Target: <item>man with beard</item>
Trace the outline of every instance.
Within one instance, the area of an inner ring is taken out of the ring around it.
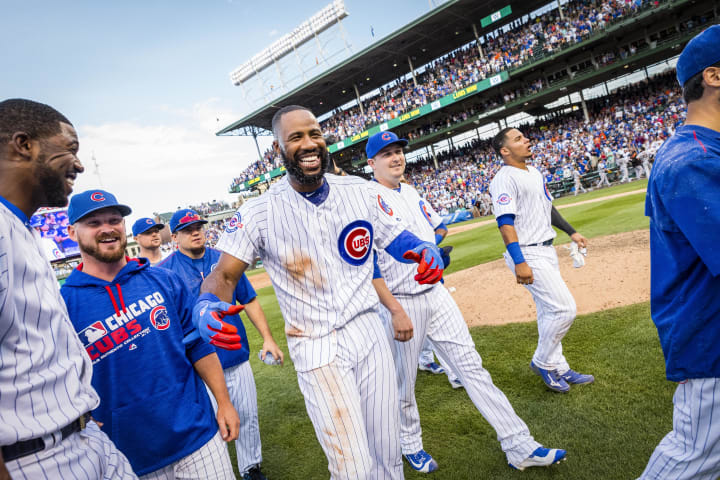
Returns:
[[[272,121],[275,152],[282,156],[288,175],[259,197],[246,202],[229,222],[217,246],[223,253],[215,270],[204,281],[195,311],[196,324],[209,325],[211,312],[226,309],[236,285],[249,264],[259,255],[270,276],[285,320],[289,351],[297,372],[299,386],[318,439],[327,457],[332,479],[397,479],[403,477],[399,442],[398,395],[389,342],[377,311],[378,297],[372,285],[373,263],[371,256],[373,248],[386,250],[398,261],[410,263],[403,255],[419,260],[417,281],[433,283],[440,280],[443,267],[440,250],[431,242],[423,242],[406,230],[381,195],[373,192],[365,180],[352,176],[323,175],[330,159],[319,123],[310,110],[300,106],[286,106],[277,111]],[[409,319],[404,315],[394,326],[397,331],[413,330]]]
[[[50,106],[24,99],[13,99],[0,102],[0,366],[0,479],[71,478],[96,479],[136,479],[126,458],[89,417],[89,412],[98,406],[99,398],[91,384],[92,365],[74,331],[59,291],[57,280],[43,252],[38,232],[31,227],[29,219],[39,207],[64,207],[77,175],[84,170],[77,156],[79,144],[75,130],[67,118]]]
[[[132,231],[133,236],[140,248],[139,257],[147,258],[150,262],[151,266],[155,266],[163,260],[163,256],[160,248],[162,241],[160,232],[164,229],[164,224],[155,222],[153,218],[145,217],[139,219],[133,224]]]
[[[265,480],[260,468],[262,458],[257,407],[257,394],[253,374],[249,361],[249,346],[244,326],[238,314],[224,318],[226,322],[236,327],[241,338],[242,349],[236,350],[217,349],[217,353],[222,365],[226,382],[232,401],[240,416],[240,429],[236,445],[238,469],[244,480]],[[198,297],[203,279],[210,274],[216,266],[221,255],[219,251],[205,246],[206,238],[204,227],[208,222],[200,217],[197,212],[191,209],[184,209],[176,211],[170,221],[170,230],[179,249],[157,266],[173,271],[178,274],[189,288],[194,297]],[[261,355],[262,360],[269,354],[282,364],[284,355],[274,340],[256,293],[244,273],[233,292],[232,304],[238,302],[244,305],[244,310],[264,340]]]
[[[67,279],[61,290],[72,322],[94,367],[92,383],[100,394],[101,404],[92,413],[121,451],[125,453],[136,473],[144,479],[179,478],[231,480],[234,476],[227,449],[223,442],[237,439],[239,418],[230,400],[219,360],[213,347],[200,339],[189,340],[196,331],[191,319],[194,297],[177,275],[165,269],[150,268],[147,259],[130,259],[125,256],[126,241],[124,216],[131,212],[130,208],[119,203],[111,193],[100,190],[91,190],[73,196],[68,210],[70,224],[69,233],[79,246],[82,262]],[[203,380],[218,401],[217,422],[213,417],[213,411]],[[240,338],[235,335],[228,339],[236,345]]]

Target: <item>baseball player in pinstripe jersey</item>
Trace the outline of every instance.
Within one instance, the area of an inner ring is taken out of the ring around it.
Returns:
[[[79,145],[74,128],[64,116],[49,106],[23,99],[0,101],[0,452],[0,478],[27,479],[137,479],[127,459],[89,417],[88,413],[99,405],[99,397],[91,385],[92,365],[70,321],[53,272],[41,249],[38,233],[30,227],[29,219],[40,206],[65,207],[76,176],[84,170],[77,156]]]
[[[235,326],[241,338],[242,348],[238,350],[217,349],[232,402],[240,416],[240,429],[236,443],[237,461],[238,469],[244,480],[266,480],[260,469],[262,458],[257,406],[257,394],[255,382],[249,360],[250,350],[244,326],[239,315],[226,317],[225,321]],[[198,297],[203,279],[210,274],[216,266],[221,254],[217,250],[205,247],[206,237],[204,226],[207,222],[200,217],[197,212],[191,209],[180,209],[171,217],[170,226],[174,239],[179,249],[157,265],[175,272],[182,277],[194,296]],[[243,275],[234,291],[232,304],[238,302],[244,305],[244,311],[255,326],[263,339],[262,357],[269,353],[282,363],[284,355],[276,343],[269,328],[265,315],[256,297],[256,293],[247,277]]]
[[[285,320],[289,351],[315,432],[327,458],[332,479],[398,479],[403,477],[399,440],[398,402],[396,376],[390,365],[393,358],[385,330],[377,312],[378,297],[372,286],[373,263],[371,257],[373,249],[390,251],[395,259],[406,262],[404,254],[419,259],[417,281],[434,283],[441,278],[443,265],[439,249],[431,242],[422,242],[391,214],[392,206],[371,189],[367,181],[356,177],[324,174],[329,158],[321,128],[314,115],[304,107],[289,106],[278,110],[272,120],[276,153],[282,156],[288,175],[258,198],[245,202],[228,225],[216,247],[224,253],[212,274],[206,278],[196,310],[198,323],[212,310],[225,308],[230,299],[234,288],[247,266],[259,255],[270,276]],[[407,322],[396,327],[400,334],[409,335]]]
[[[651,285],[651,314],[657,329],[665,359],[667,380],[679,382],[673,398],[673,429],[662,439],[650,458],[640,480],[714,480],[720,477],[720,260],[717,234],[720,230],[720,78],[720,25],[713,25],[689,41],[677,61],[677,75],[687,106],[687,119],[658,151],[648,184],[645,213],[650,219]]]
[[[541,173],[534,167],[525,163],[532,157],[530,141],[517,128],[504,128],[493,139],[493,147],[505,163],[495,175],[489,188],[493,201],[494,212],[503,240],[507,247],[504,257],[509,268],[514,272],[518,283],[525,285],[530,292],[536,305],[539,337],[537,347],[529,367],[543,379],[548,388],[557,392],[568,392],[571,384],[588,384],[594,381],[594,376],[578,373],[571,369],[563,354],[561,341],[570,328],[576,315],[575,301],[560,274],[556,252],[552,245],[555,235],[554,226],[566,232],[579,248],[586,248],[587,240],[566,222],[552,204],[552,199]]]
[[[494,428],[511,467],[522,470],[528,467],[549,466],[563,459],[567,453],[563,450],[545,448],[533,439],[526,425],[516,414],[506,397],[493,383],[489,374],[482,366],[482,362],[457,304],[443,284],[425,285],[412,281],[414,273],[412,266],[395,262],[385,251],[378,251],[377,263],[387,288],[380,288],[380,300],[387,308],[380,309],[384,319],[389,323],[394,302],[398,302],[411,318],[414,329],[413,338],[406,342],[393,342],[394,353],[400,399],[401,439],[402,452],[413,469],[427,473],[438,469],[438,463],[423,449],[419,414],[414,393],[418,354],[426,338],[430,339],[443,364],[449,365],[462,382],[475,406]],[[408,142],[385,130],[369,138],[366,148],[368,163],[374,170],[374,182],[370,182],[378,196],[390,199],[394,209],[393,215],[409,225],[409,230],[421,239],[429,242],[440,243],[447,232],[441,218],[426,200],[420,196],[414,188],[400,181],[405,169],[405,160],[402,148]]]

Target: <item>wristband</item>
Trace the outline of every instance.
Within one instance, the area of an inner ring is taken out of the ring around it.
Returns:
[[[208,292],[207,292],[200,294],[197,300],[197,302],[204,301],[217,302],[221,301],[217,296],[212,293]]]
[[[443,235],[435,233],[435,241],[436,245],[438,245],[443,241],[444,237]]]
[[[517,265],[525,262],[525,259],[523,255],[518,242],[512,242],[506,246],[507,250],[516,266]]]

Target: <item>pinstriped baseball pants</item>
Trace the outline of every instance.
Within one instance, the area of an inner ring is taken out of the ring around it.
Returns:
[[[493,384],[490,374],[482,366],[482,360],[476,349],[466,324],[456,303],[444,286],[437,285],[431,289],[418,295],[407,296],[395,295],[413,322],[414,330],[413,338],[405,343],[392,340],[400,399],[401,439],[403,454],[413,454],[423,448],[419,413],[415,397],[418,355],[426,337],[430,339],[441,362],[451,368],[460,379],[476,408],[496,431],[498,440],[510,463],[520,463],[530,455],[540,444],[533,439],[526,424],[515,412],[504,393]],[[382,315],[390,336],[392,331],[390,312],[381,306]]]
[[[720,478],[720,417],[720,378],[703,378],[701,379],[691,379],[684,383],[679,384],[674,395],[673,430],[664,437],[654,451],[640,480],[715,480]]]
[[[404,478],[400,449],[397,387],[391,349],[382,323],[376,312],[362,315],[335,332],[337,343],[337,355],[331,363],[312,370],[297,372],[299,387],[305,399],[306,407],[317,437],[327,458],[331,479],[360,480],[396,480]]]
[[[522,247],[523,256],[532,270],[534,280],[532,284],[525,286],[532,296],[537,309],[538,344],[532,359],[536,366],[549,370],[556,370],[560,373],[565,373],[570,367],[562,352],[562,340],[569,330],[576,315],[576,303],[560,273],[557,254],[553,246],[536,246],[534,247]],[[513,261],[506,251],[504,257],[509,268],[514,274],[515,270]]]
[[[218,430],[212,438],[204,445],[194,452],[167,466],[142,476],[139,480],[234,480],[235,476],[232,467],[227,447]]]

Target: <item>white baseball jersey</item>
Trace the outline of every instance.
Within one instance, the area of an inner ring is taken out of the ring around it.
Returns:
[[[65,304],[60,294],[58,283],[46,258],[37,233],[29,227],[14,213],[0,202],[0,445],[10,445],[22,440],[43,437],[59,430],[99,405],[99,397],[91,385],[92,369],[91,363],[69,319]]]
[[[527,164],[527,170],[507,165],[503,165],[490,183],[489,189],[493,202],[493,211],[496,217],[507,214],[515,214],[514,225],[518,238],[520,246],[539,243],[555,238],[556,234],[551,224],[552,197],[540,172],[534,167]]]
[[[337,343],[335,331],[359,315],[377,310],[378,298],[371,281],[373,272],[372,249],[383,250],[405,228],[393,214],[393,207],[364,180],[357,177],[325,175],[330,190],[327,199],[319,205],[314,205],[293,189],[286,177],[272,186],[265,194],[242,205],[226,228],[216,247],[250,265],[260,255],[273,284],[286,325],[289,352],[297,371],[307,371],[330,363],[336,357]]]
[[[373,180],[370,185],[376,192],[384,198],[390,199],[394,208],[393,215],[405,223],[408,230],[422,240],[435,244],[435,230],[442,222],[442,218],[435,212],[430,203],[420,196],[414,188],[406,184],[400,184],[399,190],[390,189]],[[412,279],[417,272],[417,263],[407,264],[398,262],[383,250],[378,250],[378,264],[388,288],[395,294],[412,295],[431,289],[434,285],[421,285]]]

